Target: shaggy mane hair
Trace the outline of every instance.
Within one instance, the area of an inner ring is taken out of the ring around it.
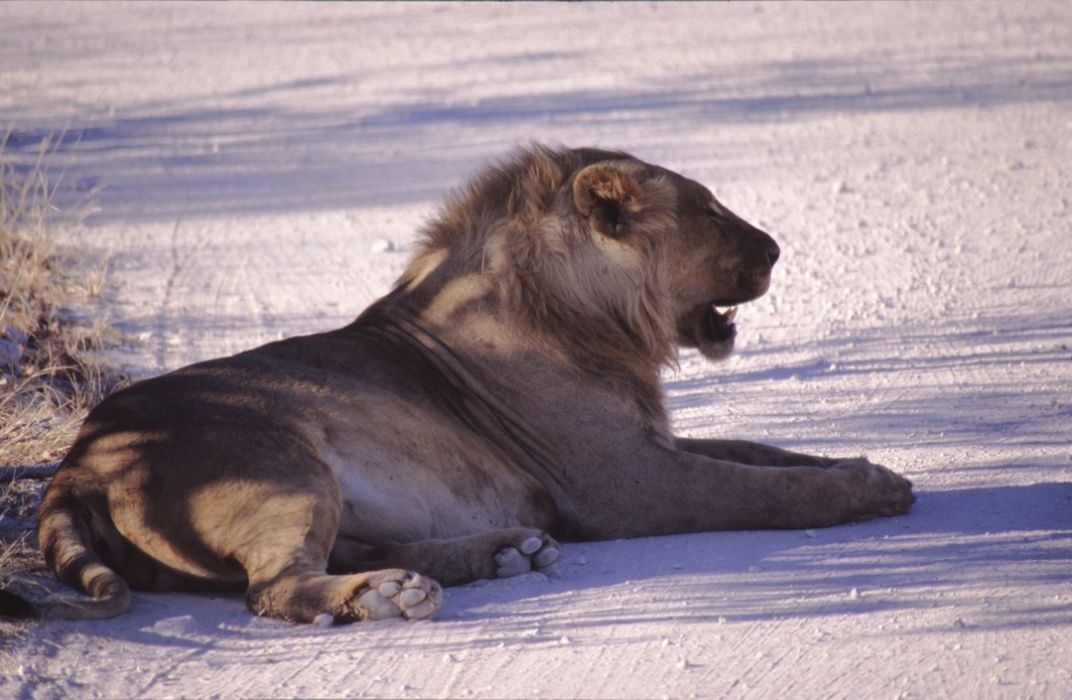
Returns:
[[[663,176],[623,152],[557,149],[534,145],[485,170],[448,198],[436,217],[424,227],[419,249],[397,285],[412,290],[437,269],[436,276],[478,273],[492,284],[504,312],[524,322],[531,333],[562,348],[576,365],[610,380],[627,384],[632,394],[652,394],[660,366],[673,362],[676,355],[677,334],[664,267],[662,238],[672,226],[677,194]],[[612,238],[591,230],[574,204],[573,183],[577,174],[592,163],[608,164],[643,185],[631,193],[630,205],[622,211],[619,230]],[[641,403],[661,404],[661,390],[655,389],[656,396]]]

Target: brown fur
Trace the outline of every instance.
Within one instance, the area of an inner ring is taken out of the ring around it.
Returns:
[[[431,615],[439,605],[440,586],[550,566],[558,554],[554,537],[600,539],[731,528],[812,527],[906,512],[913,499],[909,482],[863,459],[837,460],[792,453],[751,442],[677,439],[669,431],[657,374],[683,344],[716,359],[731,351],[734,328],[711,307],[746,302],[765,292],[779,250],[771,238],[730,213],[700,184],[622,153],[533,147],[488,170],[446,203],[394,290],[345,329],[282,341],[142,382],[110,397],[93,411],[41,503],[40,542],[48,562],[62,579],[98,598],[98,603],[59,611],[66,616],[116,615],[129,603],[128,585],[146,589],[242,587],[254,612],[304,622],[326,613],[338,621]]]

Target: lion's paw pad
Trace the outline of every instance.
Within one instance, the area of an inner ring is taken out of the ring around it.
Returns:
[[[533,536],[535,537],[530,537],[521,543],[520,548],[521,553],[528,555],[534,554],[542,548],[543,542],[541,538]]]
[[[519,575],[533,570],[544,571],[552,567],[559,557],[558,543],[548,536],[539,537],[535,536],[529,537],[516,545],[505,546],[495,556],[498,577],[510,577]]]
[[[357,606],[365,612],[365,619],[376,620],[402,616],[407,619],[422,619],[430,616],[438,610],[441,600],[441,588],[436,581],[415,573],[397,570],[374,573],[369,589],[356,598]]]
[[[537,569],[545,569],[552,566],[559,559],[559,550],[555,547],[546,547],[536,554],[532,560]]]

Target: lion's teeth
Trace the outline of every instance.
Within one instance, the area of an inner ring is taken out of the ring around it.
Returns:
[[[728,309],[723,315],[725,319],[729,322],[734,322],[737,312],[737,307],[732,307]]]

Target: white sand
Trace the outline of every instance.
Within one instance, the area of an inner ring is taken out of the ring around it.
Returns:
[[[0,668],[0,697],[184,696],[571,697],[1072,697],[1072,10],[1069,3],[757,5],[250,5],[0,4],[0,119],[19,128],[8,150],[28,154],[41,136],[66,128],[60,201],[91,195],[96,211],[69,238],[108,266],[111,286],[98,310],[130,337],[116,361],[145,376],[284,336],[340,326],[391,286],[417,227],[445,192],[485,162],[530,139],[619,148],[708,182],[727,205],[772,232],[785,250],[770,295],[739,310],[739,353],[724,364],[709,364],[689,350],[666,379],[675,425],[685,435],[744,437],[826,454],[866,454],[914,479],[920,499],[909,516],[817,531],[723,533],[565,546],[557,577],[534,575],[449,589],[437,620],[320,628],[252,618],[239,597],[136,594],[131,612],[110,622],[45,623],[17,648],[15,666]]]

